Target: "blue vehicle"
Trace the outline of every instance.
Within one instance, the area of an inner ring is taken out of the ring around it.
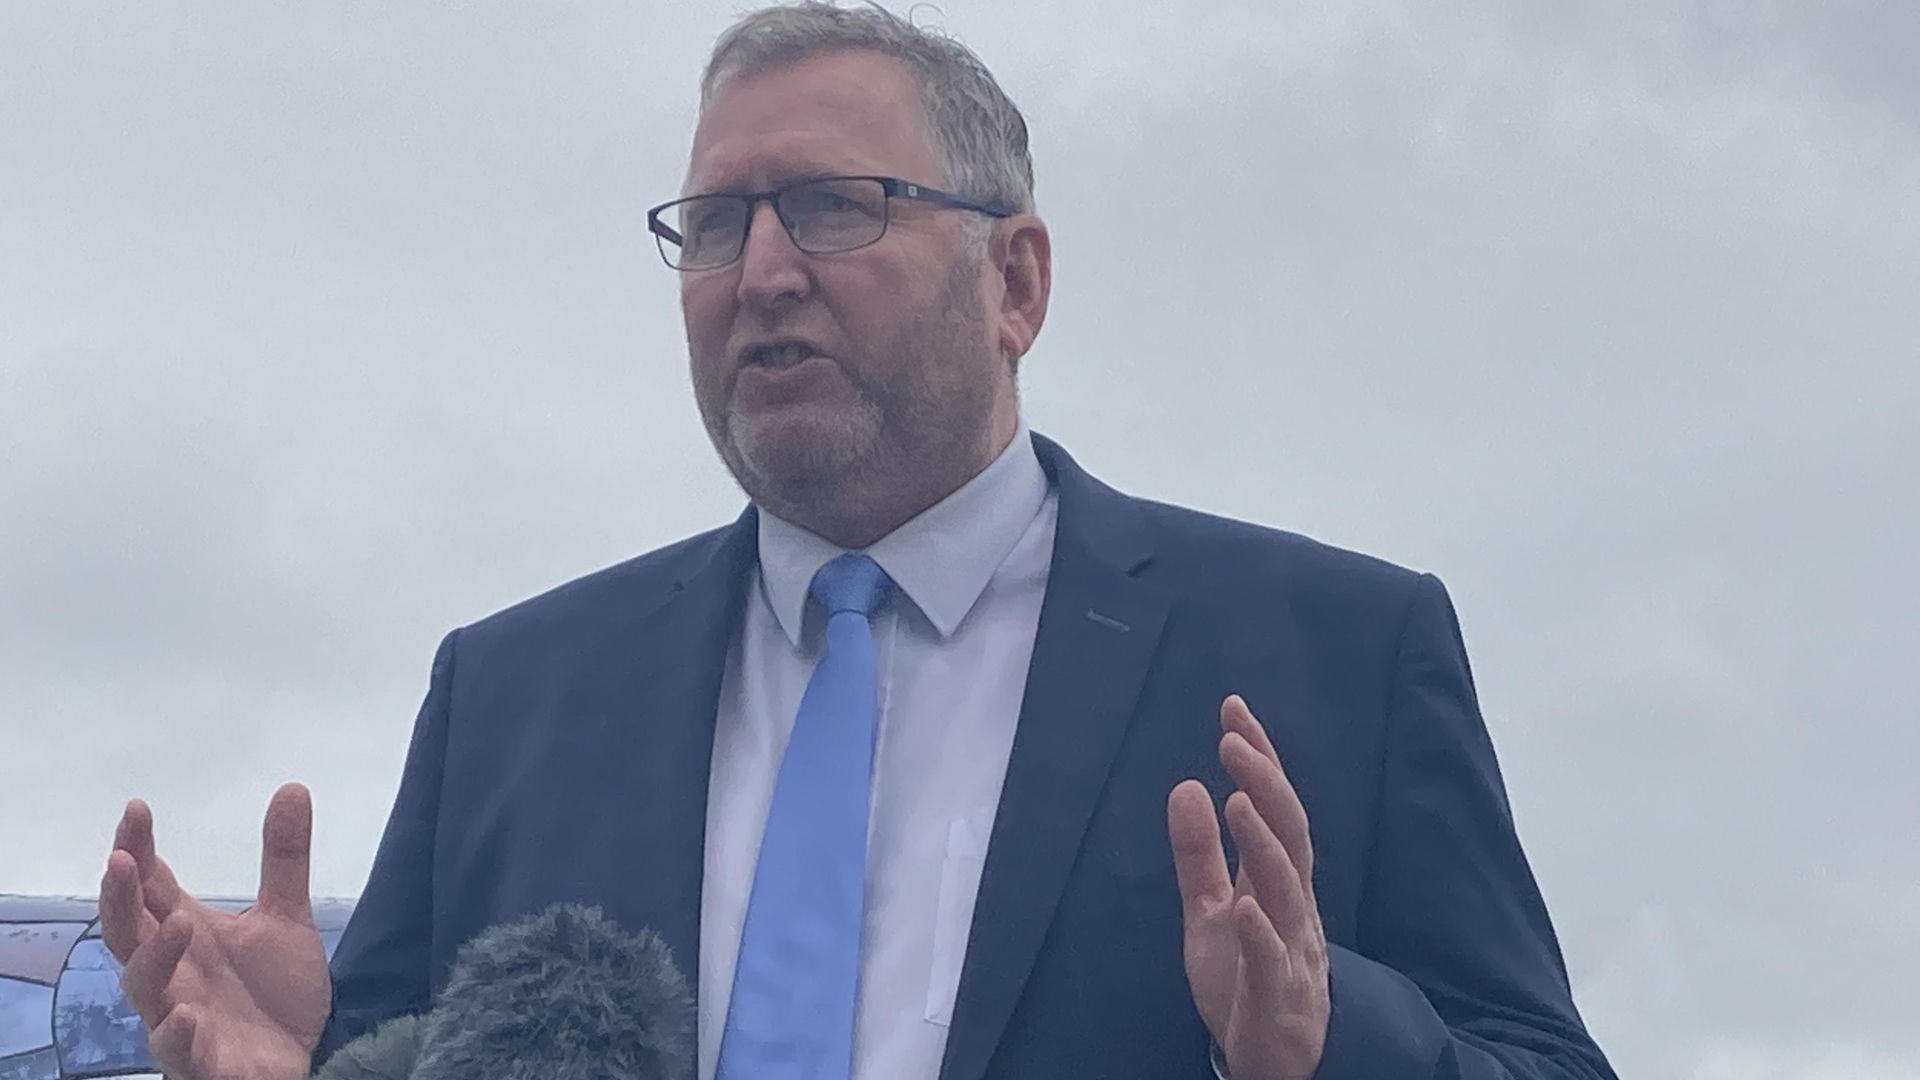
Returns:
[[[66,1080],[95,1077],[131,1077],[161,1080],[151,1060],[141,1020],[119,989],[120,966],[99,937],[97,902],[93,899],[0,894],[0,1080]],[[352,910],[353,900],[314,900],[313,915],[330,958]],[[238,912],[250,905],[252,899],[207,898],[208,903]]]

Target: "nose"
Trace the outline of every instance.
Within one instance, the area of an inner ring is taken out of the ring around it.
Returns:
[[[774,308],[804,297],[810,286],[808,257],[794,245],[771,202],[762,202],[754,208],[741,256],[737,295],[742,304],[763,309]]]

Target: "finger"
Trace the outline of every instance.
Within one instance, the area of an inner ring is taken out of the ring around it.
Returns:
[[[143,902],[156,921],[164,921],[181,902],[182,893],[169,867],[156,853],[151,809],[141,800],[135,799],[128,802],[116,840],[116,847],[130,852],[138,868]]]
[[[302,921],[311,921],[310,880],[310,852],[312,825],[311,797],[304,785],[289,783],[278,789],[270,800],[263,826],[261,879],[258,894],[258,905],[271,914]]]
[[[192,942],[193,928],[191,919],[183,913],[177,913],[166,921],[142,947],[134,951],[121,972],[120,983],[125,995],[151,1029],[156,1028],[172,1011],[175,998],[172,985],[178,965]]]
[[[1285,1013],[1293,1000],[1291,958],[1286,944],[1258,903],[1249,898],[1237,901],[1233,910],[1233,922],[1241,952],[1240,975],[1243,993],[1255,1006],[1256,1015],[1280,1016]]]
[[[1313,923],[1312,902],[1303,890],[1288,851],[1255,809],[1246,792],[1236,792],[1228,800],[1226,812],[1229,827],[1240,855],[1240,868],[1251,882],[1259,905],[1286,939],[1297,948],[1306,948],[1311,940]]]
[[[128,851],[137,862],[152,858],[154,852],[151,810],[143,800],[133,799],[126,804],[116,830],[115,848]]]
[[[1185,780],[1175,787],[1169,796],[1168,807],[1169,828],[1177,880],[1182,897],[1183,911],[1189,923],[1208,912],[1212,906],[1225,903],[1233,891],[1213,801],[1206,788],[1198,780]]]
[[[196,1068],[193,1051],[198,1027],[198,1013],[193,1005],[183,1005],[172,1010],[159,1025],[150,1028],[148,1041],[150,1054],[166,1076],[184,1078],[204,1076],[204,1070]]]
[[[1237,732],[1259,752],[1277,765],[1280,759],[1263,726],[1254,716],[1250,708],[1240,695],[1234,694],[1224,699],[1221,711],[1222,733]]]
[[[158,930],[159,922],[145,909],[140,886],[138,869],[133,856],[125,850],[116,848],[110,855],[100,886],[100,920],[102,937],[111,954],[124,965],[137,948]]]
[[[1224,736],[1229,733],[1238,733],[1257,751],[1277,765],[1278,757],[1263,727],[1253,715],[1249,706],[1239,694],[1230,694],[1222,701],[1220,719]],[[1245,887],[1244,875],[1240,875],[1240,884]]]
[[[1285,846],[1299,874],[1301,886],[1310,896],[1313,860],[1309,824],[1305,809],[1279,763],[1263,754],[1236,730],[1223,736],[1220,749],[1221,760],[1237,786],[1250,797],[1255,808]]]
[[[1264,726],[1255,717],[1244,699],[1236,694],[1225,699],[1222,706],[1222,725],[1225,733],[1238,734],[1259,756],[1272,764],[1279,774],[1279,782],[1285,793],[1279,801],[1300,805],[1298,797],[1286,775],[1285,767]],[[1304,827],[1299,836],[1300,846],[1293,843],[1294,838],[1283,829],[1280,834],[1291,850],[1298,846],[1310,851],[1310,842]],[[1256,796],[1256,806],[1262,809],[1263,813],[1274,814],[1279,808],[1260,806],[1264,800]],[[1302,804],[1298,816],[1303,824],[1307,818]]]

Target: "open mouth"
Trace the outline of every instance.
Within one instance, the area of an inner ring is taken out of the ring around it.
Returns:
[[[801,342],[786,342],[750,347],[745,358],[747,365],[777,369],[794,367],[819,354],[810,346]]]

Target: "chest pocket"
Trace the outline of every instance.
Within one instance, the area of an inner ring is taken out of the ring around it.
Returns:
[[[943,1027],[950,1024],[991,829],[990,812],[953,819],[949,828],[938,893],[924,1018]]]

